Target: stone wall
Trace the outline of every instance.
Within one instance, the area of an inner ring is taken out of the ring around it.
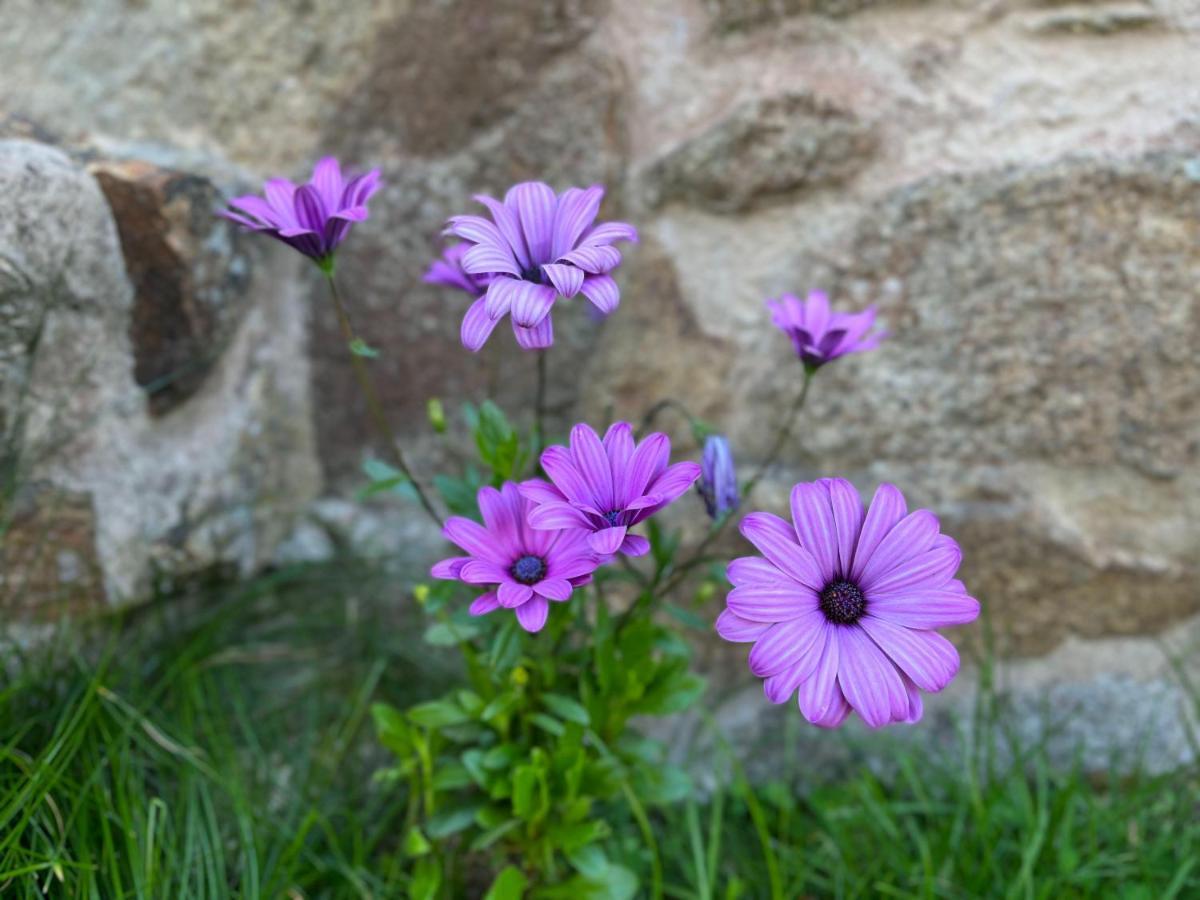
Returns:
[[[763,297],[820,285],[851,308],[875,302],[894,337],[883,349],[822,372],[805,429],[754,505],[780,508],[791,480],[844,473],[867,492],[882,478],[899,482],[914,502],[936,508],[965,547],[964,578],[986,605],[1005,653],[1036,657],[1069,640],[1151,635],[1200,613],[1200,10],[1191,0],[832,2],[821,0],[458,0],[234,5],[217,1],[61,4],[9,0],[0,41],[0,107],[118,158],[170,156],[220,183],[225,158],[250,173],[302,176],[320,153],[382,168],[387,183],[339,262],[360,326],[384,352],[376,366],[393,419],[427,469],[437,462],[422,414],[427,395],[479,398],[491,392],[512,409],[529,396],[533,369],[502,332],[477,358],[457,347],[462,300],[420,283],[444,218],[521,178],[610,186],[603,215],[635,221],[644,236],[621,270],[624,306],[604,325],[560,313],[550,401],[559,426],[579,415],[632,417],[666,393],[731,431],[745,465],[762,453],[776,413],[795,388],[796,366],[763,312]],[[300,296],[276,308],[280,329],[308,328],[316,441],[329,484],[351,486],[370,435],[318,279],[299,274]],[[180,325],[191,348],[236,332],[238,324],[200,307]],[[134,360],[139,383],[175,360],[150,346]],[[115,272],[107,295],[152,315]],[[184,382],[164,404],[197,402]],[[153,261],[129,271],[129,278],[154,279]],[[132,174],[132,192],[163,189]],[[283,269],[286,250],[262,251]]]

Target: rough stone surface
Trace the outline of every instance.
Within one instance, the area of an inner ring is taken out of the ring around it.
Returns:
[[[871,128],[843,109],[811,94],[791,93],[745,102],[705,132],[683,142],[652,166],[644,182],[649,203],[679,201],[722,212],[741,212],[760,202],[804,188],[827,187],[844,181],[866,165],[876,148],[876,138]]]
[[[0,193],[7,212],[0,222],[0,420],[5,480],[0,596],[5,612],[48,616],[97,602],[97,587],[114,603],[143,597],[155,579],[226,563],[247,571],[267,561],[295,515],[317,491],[319,477],[312,448],[303,324],[288,268],[266,264],[250,275],[249,302],[223,353],[185,401],[160,418],[150,417],[146,395],[135,379],[136,355],[130,337],[138,301],[123,264],[118,225],[95,179],[60,151],[28,140],[0,141]]]
[[[332,151],[356,166],[381,165],[387,182],[338,264],[357,324],[383,352],[374,364],[391,417],[424,472],[446,459],[423,422],[424,400],[496,397],[519,418],[526,414],[534,369],[502,329],[478,357],[458,350],[457,329],[466,300],[419,282],[446,215],[472,210],[471,195],[537,176],[562,187],[602,180],[610,189],[602,215],[634,220],[644,236],[619,273],[625,302],[616,317],[596,326],[576,304],[555,312],[560,343],[551,359],[551,423],[639,416],[669,394],[731,434],[744,467],[760,459],[798,377],[785,340],[766,323],[763,298],[822,285],[849,308],[876,302],[893,338],[882,350],[823,371],[803,428],[752,504],[777,510],[794,479],[843,473],[867,493],[883,478],[900,483],[913,503],[934,508],[967,550],[965,578],[987,606],[1004,652],[1029,657],[1074,644],[1156,634],[1200,610],[1197,576],[1200,511],[1200,312],[1194,285],[1200,282],[1200,86],[1196,58],[1200,8],[1191,0],[1091,3],[826,0],[638,0],[379,3],[353,13],[331,0],[283,5],[99,1],[59,13],[31,0],[10,0],[0,41],[0,109],[102,147],[133,146],[144,159],[164,145],[212,178],[211,160],[226,157],[258,174],[305,175],[316,156]],[[335,493],[351,492],[365,451],[384,454],[369,431],[319,278],[274,245],[262,251],[305,295],[277,323],[296,357],[307,310],[320,462]],[[257,369],[236,351],[258,314],[251,308],[197,390],[161,418],[192,421],[194,406],[227,371],[226,393]],[[23,305],[6,304],[3,329],[20,348],[45,331],[25,285]],[[107,499],[76,520],[73,534],[106,534]],[[127,334],[128,308],[108,306],[96,335]],[[328,529],[385,548],[380,529],[344,522]],[[216,332],[183,316],[185,344],[209,346]],[[138,403],[131,350],[114,354]],[[62,503],[73,510],[90,489],[70,483]],[[0,409],[11,410],[18,383],[4,379]],[[294,552],[326,552],[311,530]],[[738,650],[703,648],[718,668]],[[121,281],[105,295],[133,304]],[[214,438],[213,472],[229,449]],[[687,431],[667,413],[660,421],[679,436]],[[1098,652],[1089,671],[1114,670]],[[68,215],[46,233],[70,232]]]

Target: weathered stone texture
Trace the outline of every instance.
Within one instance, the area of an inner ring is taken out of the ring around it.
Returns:
[[[161,202],[109,203],[90,174],[58,150],[27,140],[0,141],[0,192],[6,212],[0,219],[0,469],[4,474],[0,604],[6,612],[47,616],[96,603],[98,587],[112,603],[140,599],[155,579],[224,563],[248,570],[264,563],[319,485],[310,427],[303,326],[289,269],[274,263],[248,273],[246,307],[226,329],[224,349],[165,416],[150,418],[146,394],[136,381],[137,357],[131,335],[155,347],[169,345],[176,335],[135,320],[138,300],[127,276],[118,231],[128,235],[151,223],[126,249],[136,248],[135,266],[154,266],[162,242],[176,241],[175,273],[186,266],[189,285],[228,275],[204,247],[189,257],[186,251],[211,239],[212,223],[203,215],[194,231],[180,219],[170,193],[149,192]],[[169,184],[174,176],[142,170],[142,183]],[[121,228],[114,212],[134,219]],[[223,255],[223,265],[236,263],[237,256]]]

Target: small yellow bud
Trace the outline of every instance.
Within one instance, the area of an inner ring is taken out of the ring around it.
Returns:
[[[699,602],[706,602],[712,599],[716,592],[716,584],[712,581],[705,581],[698,590],[696,597]]]
[[[427,415],[430,423],[436,432],[440,434],[445,432],[447,425],[443,406],[439,398],[428,398],[427,405]]]
[[[513,671],[511,675],[511,679],[514,684],[518,686],[523,686],[527,684],[529,680],[529,675],[526,669],[522,666],[517,666]]]
[[[423,606],[427,601],[430,595],[430,587],[426,584],[422,583],[415,586],[413,590],[414,597],[417,603]]]

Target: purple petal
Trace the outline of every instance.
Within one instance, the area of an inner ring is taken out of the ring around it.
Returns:
[[[649,540],[642,536],[631,534],[627,534],[618,551],[630,557],[640,557],[645,555],[650,552],[651,546]]]
[[[490,246],[507,254],[511,254],[511,248],[495,224],[480,216],[468,215],[453,216],[447,223],[446,231],[474,244]]]
[[[510,275],[515,278],[520,276],[520,271],[511,253],[492,244],[476,244],[465,253],[462,260],[462,266],[465,272],[476,275],[500,273]]]
[[[483,195],[476,195],[474,199],[487,207],[506,243],[511,250],[523,270],[531,267],[531,262],[521,229],[519,219],[515,211],[489,196]]]
[[[836,568],[838,572],[844,575],[850,572],[853,561],[854,550],[862,525],[864,514],[862,501],[853,485],[844,479],[826,479],[837,539],[837,557]]]
[[[532,503],[537,504],[553,502],[561,502],[567,498],[552,484],[540,479],[532,479],[521,483],[519,487],[523,496]]]
[[[841,692],[837,685],[837,677],[839,662],[839,644],[835,632],[835,627],[827,623],[823,626],[821,638],[811,651],[818,655],[818,663],[814,673],[801,684],[798,690],[798,704],[802,713],[809,722],[820,725],[840,710]]]
[[[611,464],[602,442],[594,430],[583,422],[572,427],[570,438],[570,449],[577,469],[581,475],[589,490],[590,503],[602,513],[614,509],[614,489]]]
[[[866,514],[856,547],[851,575],[854,580],[860,579],[862,569],[870,559],[878,545],[890,530],[905,516],[907,509],[903,495],[894,485],[882,482],[877,489]]]
[[[520,584],[514,581],[506,581],[500,583],[497,589],[497,595],[500,605],[506,608],[515,608],[529,601],[533,596],[532,588],[527,585]]]
[[[637,229],[628,223],[620,222],[606,222],[597,225],[584,235],[579,245],[584,247],[605,246],[617,241],[626,241],[637,243],[639,239]]]
[[[280,226],[299,224],[296,218],[294,202],[294,196],[297,190],[297,186],[288,180],[276,178],[267,180],[264,185],[266,200],[275,213],[275,218]]]
[[[804,312],[804,324],[806,329],[819,342],[830,323],[830,308],[827,294],[822,291],[814,290],[809,292]]]
[[[626,526],[615,526],[592,533],[589,537],[589,544],[595,552],[606,555],[616,553],[621,546],[626,536],[627,530]]]
[[[742,557],[732,560],[728,565],[726,571],[730,582],[735,586],[743,586],[751,584],[765,584],[783,587],[793,584],[793,580],[768,561],[759,557]]]
[[[314,168],[311,182],[318,192],[326,209],[332,212],[339,210],[342,206],[342,193],[344,184],[338,160],[330,155],[319,160]]]
[[[897,668],[862,629],[857,627],[838,628],[836,634],[839,645],[838,683],[845,698],[871,728],[877,728],[894,721],[901,721],[907,717],[909,706],[908,695]]]
[[[443,560],[435,564],[430,571],[431,576],[437,578],[447,580],[457,580],[464,565],[472,560],[472,557],[454,557]]]
[[[580,247],[559,257],[554,261],[562,263],[570,263],[591,274],[601,275],[606,274],[621,263],[621,254],[617,249],[610,246],[591,246],[589,247]]]
[[[366,173],[351,178],[344,188],[340,206],[365,206],[370,198],[382,185],[379,169],[373,169]]]
[[[610,426],[603,439],[603,444],[609,460],[614,482],[614,506],[621,508],[633,498],[624,495],[625,481],[624,474],[630,465],[635,449],[635,441],[632,426],[627,422],[615,422]]]
[[[494,537],[479,524],[469,519],[455,516],[448,519],[443,527],[443,534],[448,540],[457,545],[474,557],[503,564],[506,560],[505,548],[499,547]]]
[[[959,655],[953,644],[936,632],[910,629],[867,614],[858,623],[877,647],[921,689],[930,692],[940,691],[954,678],[960,667]]]
[[[668,503],[679,497],[691,487],[700,476],[701,468],[699,464],[691,461],[685,461],[670,466],[653,481],[646,492],[661,497],[663,503]]]
[[[604,187],[595,185],[587,189],[571,188],[565,191],[558,200],[553,227],[551,252],[552,258],[557,258],[575,247],[581,235],[594,222],[604,195]]]
[[[325,227],[327,215],[327,211],[317,189],[310,185],[305,185],[298,188],[294,195],[294,204],[297,223],[307,229],[317,233],[322,233]]]
[[[921,694],[917,687],[908,676],[901,672],[901,677],[907,691],[909,704],[907,716],[902,720],[905,723],[914,723],[920,720],[923,714],[923,702]]]
[[[558,578],[546,578],[532,586],[534,592],[550,600],[559,601],[567,601],[572,593],[572,586],[569,580],[560,577]]]
[[[461,342],[465,348],[473,352],[478,352],[485,343],[500,320],[489,316],[486,311],[486,298],[482,297],[472,303],[463,319],[460,332]]]
[[[770,703],[779,704],[787,701],[794,694],[801,683],[813,674],[813,666],[805,659],[764,679],[763,686],[764,694]]]
[[[500,607],[495,590],[478,596],[471,604],[469,608],[469,613],[473,616],[480,616],[491,612]]]
[[[465,582],[471,584],[500,584],[510,577],[506,569],[499,564],[491,561],[473,559],[462,566],[459,577]]]
[[[252,195],[233,198],[228,204],[233,210],[240,211],[258,220],[266,226],[275,227],[280,223],[279,218],[273,207],[262,198]],[[256,225],[252,227],[262,227]]]
[[[928,551],[939,534],[939,521],[929,510],[917,510],[904,518],[890,530],[861,568],[859,580],[864,587],[873,584],[900,565]]]
[[[951,580],[961,564],[961,550],[955,545],[935,544],[932,549],[899,565],[877,581],[859,583],[868,596],[875,592],[884,593],[898,593],[919,589],[932,589],[941,587]]]
[[[555,445],[546,449],[541,456],[541,464],[543,469],[554,484],[570,501],[585,505],[591,505],[591,493],[586,482],[576,466],[573,455],[566,447]]]
[[[615,471],[616,480],[615,491],[619,496],[634,498],[644,495],[647,484],[666,469],[670,452],[670,442],[666,435],[661,433],[653,433],[645,438],[637,445],[629,464],[623,471]]]
[[[837,565],[838,553],[838,539],[827,486],[820,482],[795,484],[791,493],[791,511],[796,534],[801,545],[811,553],[816,560],[824,584],[833,579]]]
[[[522,281],[517,283],[512,298],[511,313],[514,323],[525,328],[533,328],[549,315],[557,296],[555,290],[548,286]]]
[[[774,623],[786,621],[803,616],[818,607],[818,598],[815,592],[793,582],[787,586],[752,584],[732,589],[727,596],[727,607],[741,617],[754,621]]]
[[[553,325],[551,315],[546,315],[538,324],[532,327],[525,327],[513,322],[513,329],[518,345],[525,350],[540,350],[545,349],[553,345]]]
[[[549,279],[555,290],[565,298],[570,298],[576,295],[584,283],[584,271],[574,267],[560,264],[546,264],[541,267],[542,273]]]
[[[824,632],[826,621],[823,614],[816,607],[793,619],[772,625],[756,643],[749,655],[749,666],[752,673],[759,677],[767,677],[799,664],[806,664],[809,668],[802,678],[808,677],[816,668],[820,656],[813,652]]]
[[[728,641],[741,643],[755,641],[773,625],[766,623],[762,623],[742,618],[727,608],[718,617],[715,623],[715,628],[720,637]]]
[[[540,596],[534,595],[531,599],[516,608],[516,616],[522,628],[531,633],[538,633],[544,626],[548,617],[549,604],[546,599]]]
[[[619,305],[620,299],[619,289],[614,279],[607,275],[588,275],[582,282],[581,290],[583,294],[599,312],[606,316],[616,310]]]
[[[580,510],[566,502],[557,501],[540,504],[530,511],[528,518],[529,523],[533,528],[542,530],[553,529],[578,528],[591,529],[591,522]]]
[[[840,687],[836,687],[833,704],[827,710],[820,720],[812,723],[820,728],[831,729],[839,727],[849,716],[853,710],[841,691]]]
[[[531,265],[550,262],[554,220],[557,203],[556,195],[548,185],[540,182],[527,182],[514,186],[506,195],[505,204],[516,209],[529,252]]]
[[[559,560],[549,561],[548,566],[548,576],[554,578],[564,578],[578,585],[574,580],[591,574],[598,566],[597,558],[589,553],[585,555],[574,555]]]
[[[768,513],[756,512],[746,516],[739,525],[740,532],[762,552],[767,559],[783,572],[814,591],[821,591],[826,583],[815,558],[797,543],[794,529],[777,516]]]
[[[893,593],[872,592],[869,601],[870,614],[897,625],[919,629],[929,629],[962,625],[974,621],[979,615],[980,603],[966,593],[945,588],[927,590],[921,589],[907,592]]]

